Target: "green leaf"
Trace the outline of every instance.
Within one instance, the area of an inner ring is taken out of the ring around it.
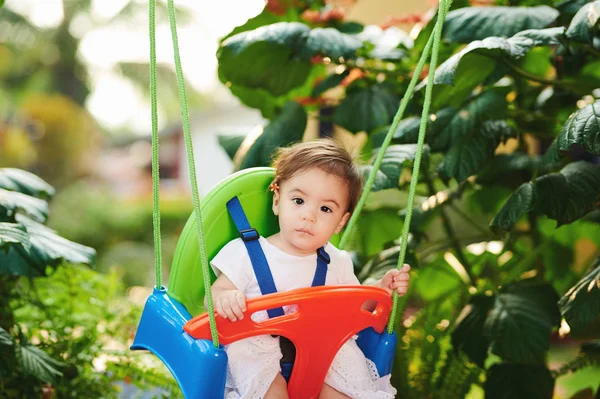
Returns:
[[[264,89],[274,96],[280,96],[301,85],[306,81],[313,67],[310,59],[316,55],[327,56],[336,60],[341,57],[351,58],[362,45],[362,40],[356,35],[349,35],[332,28],[317,28],[312,30],[307,26],[298,22],[279,22],[234,35],[223,42],[217,54],[219,61],[219,78],[229,85],[234,84],[253,89]]]
[[[337,86],[349,75],[349,72],[346,68],[342,73],[338,74],[334,73],[334,74],[328,76],[322,81],[317,84],[313,90],[311,96],[316,97],[322,94],[326,91]]]
[[[521,183],[524,180],[529,180],[534,170],[539,167],[540,161],[540,157],[532,157],[523,153],[513,153],[509,154],[499,154],[494,156],[477,175],[476,183],[486,185],[494,185],[506,181],[507,184]]]
[[[399,184],[401,175],[405,167],[412,163],[416,157],[417,148],[417,144],[406,144],[404,145],[393,145],[388,147],[384,155],[383,159],[372,186],[372,191],[378,191],[391,188],[397,188]],[[369,175],[373,169],[373,165],[367,165],[362,168],[364,180],[367,180]],[[429,148],[424,145],[423,152],[423,157],[422,162],[428,162]],[[375,153],[374,158],[376,157],[377,153]]]
[[[600,101],[588,105],[571,115],[564,125],[557,139],[558,149],[561,151],[568,151],[572,145],[576,144],[580,145],[583,149],[595,155],[600,155]]]
[[[91,265],[95,259],[95,251],[91,248],[76,243],[59,236],[52,230],[45,226],[23,216],[19,215],[16,220],[24,225],[29,235],[29,239],[31,246],[28,251],[24,246],[10,245],[8,252],[0,251],[0,275],[10,275],[41,276],[45,275],[47,266],[55,267],[59,265],[64,261],[72,263],[80,263]]]
[[[550,335],[552,331],[560,322],[560,314],[557,306],[558,296],[550,285],[528,280],[523,280],[504,286],[496,296],[494,305],[485,323],[485,334],[489,338],[492,352],[507,361],[519,363],[543,363],[550,344]]]
[[[390,208],[380,208],[373,210],[363,210],[354,229],[350,233],[349,243],[347,247],[352,249],[369,258],[373,257],[392,245],[393,241],[401,235],[402,221],[396,209]],[[366,272],[358,278],[364,280],[369,274],[365,266],[362,270]]]
[[[0,188],[0,221],[14,221],[17,212],[22,211],[26,213],[39,222],[43,222],[47,219],[48,213],[48,203],[44,200],[40,199],[24,194],[18,192],[10,191]]]
[[[24,248],[27,252],[29,249],[31,244],[29,240],[29,236],[26,231],[23,225],[12,223],[0,223],[0,250],[6,250],[11,246],[17,244]]]
[[[359,280],[364,284],[380,279],[387,271],[398,268],[397,267],[400,250],[400,246],[396,244],[396,246],[383,250],[376,255],[363,267],[358,275]],[[413,249],[409,248],[406,253],[404,263],[411,265],[411,268],[415,269],[420,265]],[[376,212],[381,216],[382,212]],[[393,236],[387,235],[388,239]],[[396,236],[400,234],[399,230],[397,235]]]
[[[225,150],[229,157],[229,158],[233,160],[237,151],[246,137],[247,136],[241,135],[218,135],[218,141],[219,145]]]
[[[450,11],[447,16],[444,26],[444,37],[450,41],[465,43],[469,43],[475,40],[479,40],[494,36],[501,37],[508,37],[528,29],[541,29],[552,23],[559,15],[558,11],[548,6],[528,7],[511,7],[496,6],[492,7],[468,7]]]
[[[310,31],[302,51],[303,56],[309,58],[315,55],[319,55],[326,56],[334,60],[341,58],[353,58],[358,50],[362,45],[362,41],[358,35],[351,35],[343,33],[336,29],[332,28],[317,28]]]
[[[4,328],[0,327],[0,345],[5,346],[11,346],[14,344],[10,335]]]
[[[60,369],[64,364],[52,358],[45,352],[39,348],[33,345],[21,345],[17,351],[17,358],[20,366],[24,373],[34,377],[44,382],[52,383],[56,383],[57,379],[63,375]]]
[[[536,179],[535,185],[529,182],[522,185],[509,199],[491,223],[492,227],[499,227],[505,230],[510,230],[521,215],[533,211],[537,214],[544,214],[558,222],[558,226],[570,223],[578,219],[597,207],[600,202],[600,167],[583,161],[569,163],[559,172],[545,175]]]
[[[261,13],[254,17],[249,19],[243,24],[234,28],[231,32],[224,37],[221,41],[222,42],[231,37],[237,34],[242,32],[251,31],[263,26],[274,24],[280,22],[284,19],[290,22],[293,20],[286,15],[285,17],[278,16],[272,13],[265,7]]]
[[[481,168],[493,155],[496,148],[500,143],[513,136],[515,134],[505,120],[501,120],[483,122],[477,131],[472,132],[469,136],[461,136],[454,142],[439,166],[438,170],[443,177],[448,178],[454,178],[459,182],[465,181],[468,177],[477,173]]]
[[[595,268],[588,273],[560,299],[559,306],[562,314],[571,329],[571,335],[576,338],[587,338],[600,336],[600,257],[595,263]]]
[[[14,343],[11,336],[4,328],[0,327],[0,378],[6,378],[13,372],[15,368],[14,349]]]
[[[237,34],[224,41],[217,54],[219,62],[219,78],[223,81],[253,89],[261,88],[276,96],[282,95],[304,83],[309,75],[312,67],[309,56],[300,57],[301,43],[305,42],[310,30],[306,25],[295,22],[287,23],[281,22]]]
[[[486,399],[522,399],[541,398],[549,399],[553,397],[555,380],[546,366],[540,365],[506,364],[494,364],[488,371],[486,380],[484,384],[485,396]]]
[[[53,196],[55,192],[53,187],[37,176],[29,172],[23,170],[12,168],[0,168],[0,188],[21,193],[35,197],[46,198]]]
[[[536,200],[536,191],[535,187],[532,183],[528,182],[523,184],[514,192],[491,222],[491,226],[501,228],[507,231],[510,230],[522,215],[531,212],[534,208]]]
[[[258,166],[265,166],[269,165],[274,152],[279,147],[285,146],[298,141],[301,141],[306,128],[307,116],[302,106],[296,102],[290,101],[284,107],[281,113],[266,126],[261,134],[250,148],[241,162],[240,169],[243,169]]]
[[[309,75],[304,84],[280,96],[275,96],[266,90],[259,88],[254,89],[243,86],[232,84],[229,87],[232,93],[239,98],[242,103],[252,108],[255,108],[260,110],[264,118],[271,119],[277,115],[288,101],[311,95],[312,90],[315,82],[323,76],[326,72],[325,66],[321,65],[315,65],[311,70]]]
[[[466,291],[466,287],[460,275],[446,262],[442,259],[429,263],[426,266],[419,270],[418,277],[415,282],[415,288],[420,297],[425,301],[432,302],[443,298],[450,294],[457,294]]]
[[[600,20],[600,1],[594,1],[593,3],[589,3],[583,6],[574,16],[565,35],[571,40],[583,43],[592,44],[593,42],[595,31]]]
[[[508,39],[500,37],[489,37],[485,39],[471,42],[462,50],[448,59],[436,69],[434,83],[453,85],[456,83],[464,84],[459,77],[475,72],[478,68],[482,68],[487,71],[491,72],[495,63],[494,59],[505,57],[512,59],[519,59],[526,55],[528,51],[535,47],[545,45],[553,45],[558,43],[558,37],[564,33],[564,28],[550,28],[542,30],[530,30],[518,33]],[[474,62],[478,62],[475,66],[471,65]],[[479,72],[478,76],[483,75]]]
[[[467,306],[463,309],[456,322],[452,336],[452,346],[457,350],[461,350],[467,354],[471,359],[474,362],[482,368],[488,355],[489,347],[489,340],[484,333],[484,324],[491,309],[494,304],[494,297],[481,294],[477,294],[472,296]]]
[[[378,127],[391,123],[392,120],[397,110],[399,99],[396,93],[390,88],[381,84],[377,84],[364,88],[361,87],[348,90],[347,95],[335,111],[334,116],[334,122],[353,133],[362,132],[369,132]]]

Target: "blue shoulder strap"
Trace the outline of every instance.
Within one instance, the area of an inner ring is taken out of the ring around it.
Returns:
[[[246,247],[262,294],[264,295],[277,292],[275,284],[266,258],[258,240],[259,236],[258,232],[250,226],[244,211],[237,196],[227,202],[227,208],[238,231]],[[325,284],[328,266],[330,262],[330,257],[322,246],[317,251],[317,266],[313,280],[312,286],[321,286]],[[282,308],[268,310],[269,317],[273,317],[282,316],[284,313]]]

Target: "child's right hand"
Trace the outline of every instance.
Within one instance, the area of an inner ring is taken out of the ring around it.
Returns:
[[[246,312],[246,298],[242,291],[236,290],[224,290],[213,296],[215,309],[220,316],[224,318],[228,318],[233,322],[239,319],[244,319],[243,312]]]

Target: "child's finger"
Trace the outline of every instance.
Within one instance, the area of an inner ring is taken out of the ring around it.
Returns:
[[[222,301],[219,301],[215,302],[215,310],[219,315],[220,316],[224,318],[227,318],[227,316],[223,310],[223,308],[221,302]]]
[[[394,277],[394,281],[406,281],[410,280],[410,275],[407,273],[405,273],[403,272]]]
[[[225,302],[223,306],[223,310],[227,317],[228,318],[232,321],[236,321],[237,319],[232,309],[231,300],[227,297],[222,300]]]
[[[236,300],[242,312],[245,312],[247,308],[246,307],[246,298],[244,294],[240,291],[239,290],[236,294]]]
[[[410,265],[405,263],[400,270],[401,272],[408,273],[411,269]]]
[[[235,297],[231,299],[231,307],[232,311],[237,318],[239,319],[243,319],[243,314],[239,304],[236,299]]]

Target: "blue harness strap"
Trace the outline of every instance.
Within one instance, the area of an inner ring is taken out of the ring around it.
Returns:
[[[259,236],[258,232],[250,226],[244,211],[237,196],[227,202],[226,206],[246,247],[250,259],[262,294],[264,295],[277,292],[275,284],[266,258],[258,240]],[[283,308],[275,308],[267,311],[270,318],[276,317],[284,315]]]

